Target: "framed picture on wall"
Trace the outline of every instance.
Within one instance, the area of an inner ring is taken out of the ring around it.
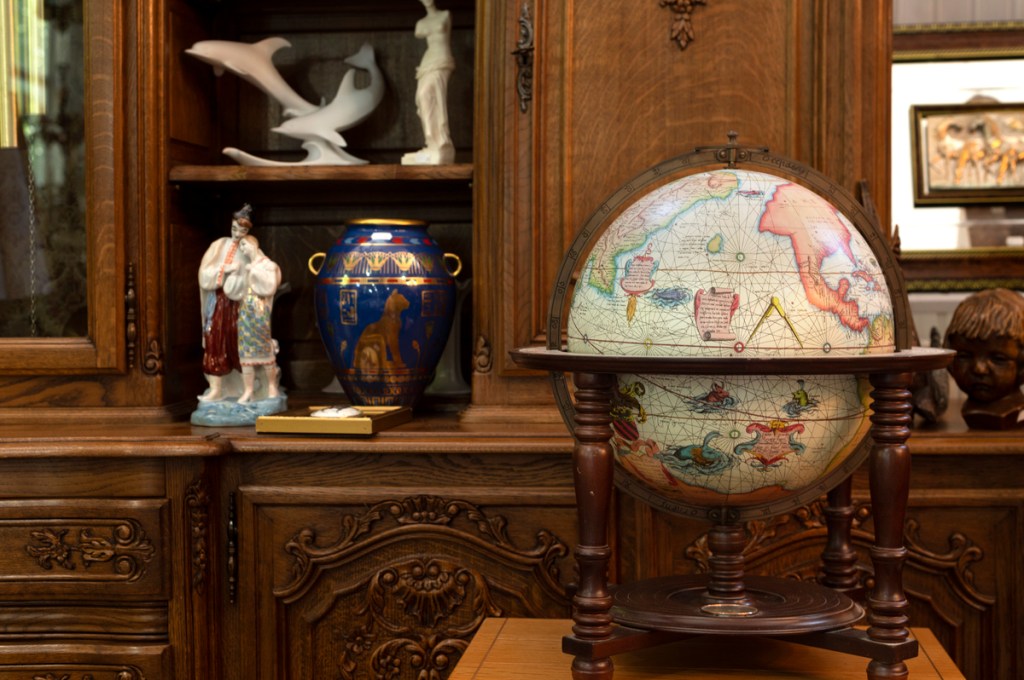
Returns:
[[[912,132],[911,137],[915,205],[959,205],[983,203],[1024,203],[1024,103],[969,103],[946,105],[921,105],[911,107]]]

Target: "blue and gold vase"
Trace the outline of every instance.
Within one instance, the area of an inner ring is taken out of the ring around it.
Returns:
[[[327,252],[312,255],[308,268],[316,275],[315,302],[320,334],[340,384],[354,405],[413,405],[430,381],[446,344],[452,324],[456,300],[455,277],[462,268],[458,255],[444,252],[427,232],[427,222],[412,220],[368,219],[347,222],[345,232]],[[454,261],[455,271],[448,271],[446,259]],[[319,268],[314,264],[323,257]]]

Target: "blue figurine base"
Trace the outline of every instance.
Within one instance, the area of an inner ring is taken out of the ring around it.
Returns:
[[[190,420],[193,425],[218,427],[254,425],[259,416],[276,414],[287,410],[287,396],[281,396],[259,400],[241,404],[232,399],[209,402],[200,401]]]

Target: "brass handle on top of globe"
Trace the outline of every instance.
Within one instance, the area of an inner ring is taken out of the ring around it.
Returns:
[[[319,252],[312,255],[309,259],[307,265],[310,271],[314,275],[319,275],[321,269],[323,265],[323,260],[326,259],[326,253],[322,252]],[[313,264],[313,263],[316,258],[323,258],[318,266]]]

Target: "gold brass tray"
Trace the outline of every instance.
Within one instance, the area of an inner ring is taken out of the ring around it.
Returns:
[[[362,415],[338,418],[334,417],[314,417],[311,413],[329,407],[323,406],[312,406],[303,410],[295,410],[273,415],[258,417],[255,425],[256,433],[371,435],[409,421],[412,415],[412,409],[406,406],[356,406]]]

